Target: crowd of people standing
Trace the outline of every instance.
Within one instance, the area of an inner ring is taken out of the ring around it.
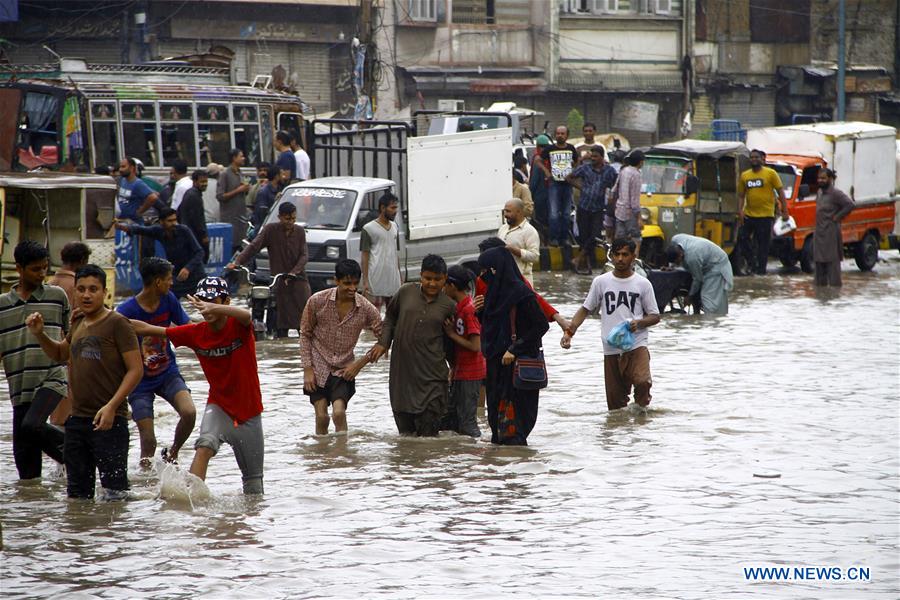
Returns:
[[[44,282],[49,265],[47,249],[27,240],[14,249],[19,282],[0,299],[0,319],[9,326],[0,334],[0,348],[14,409],[14,453],[20,478],[39,477],[42,453],[66,465],[69,497],[93,498],[97,472],[108,499],[122,497],[128,488],[129,411],[139,433],[141,466],[150,466],[157,446],[153,420],[155,399],[159,396],[175,409],[179,418],[172,441],[160,452],[163,460],[174,463],[196,424],[194,401],[178,366],[172,345],[194,349],[210,387],[189,472],[202,479],[223,441],[233,446],[246,493],[262,493],[264,444],[262,406],[250,312],[231,304],[228,284],[216,276],[202,279],[187,299],[204,320],[193,324],[174,294],[175,267],[164,258],[146,257],[141,266],[143,289],[111,310],[105,306],[106,273],[82,255],[72,265],[71,300],[64,289]],[[362,292],[363,270],[357,261],[343,259],[335,265],[336,287],[313,294],[301,309],[299,365],[303,373],[303,389],[314,409],[316,434],[326,434],[332,421],[337,432],[347,431],[347,405],[355,393],[355,378],[362,368],[390,353],[389,386],[390,405],[399,434],[432,437],[444,429],[479,438],[476,410],[484,387],[491,443],[524,446],[537,421],[539,392],[547,383],[541,343],[552,321],[559,323],[567,346],[581,321],[565,319],[534,290],[519,268],[513,248],[497,237],[481,244],[477,274],[430,254],[422,261],[421,281],[402,283],[386,297],[385,316]],[[655,323],[644,289],[639,303],[624,296],[616,301],[632,312],[628,320],[642,329]],[[366,280],[373,289],[394,276],[370,261]],[[364,328],[375,334],[376,343],[360,357],[353,353]],[[63,431],[47,420],[68,399]],[[633,242],[620,239],[627,269],[635,257]],[[634,374],[623,367],[617,403]],[[523,372],[536,367],[543,377],[529,379]],[[635,398],[644,406],[650,398],[636,394]],[[382,205],[389,211],[395,199],[389,198]]]
[[[286,274],[279,291],[279,335],[298,330],[303,388],[314,410],[316,434],[347,431],[347,406],[356,392],[355,379],[363,368],[389,354],[389,399],[398,433],[433,437],[443,430],[480,438],[476,409],[484,393],[492,444],[525,445],[537,422],[540,392],[548,383],[541,341],[554,321],[563,332],[561,346],[566,349],[589,314],[600,313],[606,399],[610,411],[632,405],[644,410],[652,399],[648,329],[661,319],[651,283],[633,270],[640,246],[640,169],[645,157],[635,150],[619,168],[607,163],[604,148],[594,143],[580,150],[567,143],[568,129],[558,127],[555,145],[538,138],[538,152],[530,165],[514,162],[512,196],[503,209],[504,225],[480,245],[476,273],[433,254],[423,258],[419,281],[404,283],[398,257],[397,198],[388,192],[378,200],[379,216],[364,226],[360,240],[361,264],[346,258],[335,263],[335,287],[312,294],[303,274],[308,259],[304,228],[296,223],[296,207],[289,201],[278,205],[278,222],[266,224],[227,267],[241,266],[266,247],[273,272]],[[209,247],[201,201],[210,174],[175,165],[169,187],[157,193],[140,180],[135,160],[125,159],[119,164],[118,229],[162,242],[167,258],[144,256],[140,264],[142,290],[113,309],[106,307],[106,273],[89,262],[90,250],[78,241],[66,245],[61,252],[63,267],[45,284],[50,259],[46,247],[26,239],[13,251],[19,280],[0,300],[0,351],[13,405],[13,453],[20,479],[40,477],[43,453],[66,466],[68,496],[93,498],[97,473],[108,498],[124,497],[128,489],[129,411],[139,433],[141,466],[150,466],[157,450],[153,403],[160,396],[179,413],[173,439],[160,453],[163,460],[175,464],[197,421],[194,400],[177,364],[173,345],[193,349],[210,386],[189,472],[203,480],[223,441],[233,446],[245,494],[263,493],[264,437],[254,332],[250,311],[232,304],[229,286],[223,279],[202,274]],[[577,270],[589,272],[596,238],[607,234],[612,270],[595,278],[584,302],[569,321],[534,290],[532,271],[540,251],[539,222],[544,209],[534,187],[521,184],[522,168],[544,187],[551,245],[567,245],[573,188],[580,192],[577,217],[582,249]],[[256,199],[251,220],[258,228],[282,187],[305,168],[288,133],[275,136],[280,153],[275,167],[266,167],[266,184],[242,181],[243,152],[233,149],[229,167],[217,175],[222,216],[245,228],[249,197]],[[727,294],[733,284],[728,255],[709,241],[683,234],[673,236],[667,257],[693,274],[692,292],[707,313],[728,313]],[[840,267],[832,249],[840,244],[839,223],[854,206],[834,185],[835,174],[826,168],[819,176],[816,283],[840,285]],[[755,150],[741,181],[741,235],[755,237],[763,247],[781,188],[763,167],[764,155]],[[364,329],[377,340],[361,357],[353,354]],[[183,296],[204,320],[192,324],[180,301]],[[758,255],[757,272],[765,273],[763,254]],[[143,221],[151,213],[157,223]]]

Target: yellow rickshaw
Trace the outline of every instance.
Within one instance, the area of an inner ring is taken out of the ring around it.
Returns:
[[[738,218],[738,185],[741,172],[749,167],[749,151],[741,142],[687,140],[657,145],[646,151],[642,172],[641,214],[643,219],[641,258],[651,266],[657,267],[663,265],[665,248],[673,235],[685,233],[709,239],[731,254],[737,240]]]
[[[69,241],[83,241],[92,251],[90,261],[107,271],[108,287],[108,302],[111,306],[115,290],[115,265],[114,240],[110,232],[114,216],[116,181],[110,176],[41,172],[37,173],[0,173],[0,255],[2,259],[2,278],[0,288],[6,292],[17,280],[13,253],[16,245],[22,240],[31,239],[46,245],[50,253],[51,274],[61,267],[60,250]]]

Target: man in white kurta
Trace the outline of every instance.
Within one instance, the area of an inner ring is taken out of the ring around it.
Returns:
[[[525,206],[522,200],[513,198],[506,203],[503,212],[505,222],[498,231],[498,237],[507,243],[506,247],[512,254],[524,278],[533,286],[533,264],[539,260],[540,240],[538,232],[525,218]]]

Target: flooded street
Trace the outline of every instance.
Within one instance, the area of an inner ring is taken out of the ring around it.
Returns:
[[[541,394],[540,418],[526,448],[501,448],[455,436],[425,440],[399,438],[388,402],[387,360],[363,370],[348,409],[350,437],[314,437],[313,409],[303,394],[296,339],[258,344],[266,439],[265,497],[244,499],[238,469],[227,446],[211,462],[207,481],[213,498],[201,503],[161,499],[157,473],[138,470],[138,436],[132,423],[130,469],[134,499],[120,504],[66,501],[64,475],[45,458],[43,482],[17,482],[11,447],[11,412],[5,381],[0,392],[0,501],[2,505],[2,597],[11,598],[63,597],[68,598],[484,598],[488,597],[739,598],[898,598],[900,589],[900,254],[891,250],[871,274],[845,260],[842,291],[816,291],[808,274],[739,278],[731,298],[731,315],[719,318],[666,315],[650,336],[654,395],[648,415],[607,411],[603,388],[599,319],[587,320],[568,351],[561,350],[557,325],[544,337],[551,386]],[[869,568],[869,581],[747,581],[744,568],[763,566]],[[562,273],[537,275],[536,286],[564,314],[571,317],[588,291],[591,278]],[[191,351],[178,351],[179,363],[201,411],[208,387]],[[159,445],[170,443],[177,416],[162,400],[156,403]],[[196,428],[180,459],[188,466]],[[374,343],[367,334],[359,347]]]

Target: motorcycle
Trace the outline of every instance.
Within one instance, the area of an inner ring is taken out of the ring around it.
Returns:
[[[294,275],[279,273],[274,278],[266,276],[258,276],[243,266],[237,266],[231,273],[243,272],[250,287],[248,302],[251,312],[255,338],[258,341],[278,337],[287,337],[283,335],[279,335],[277,327],[277,304],[275,292],[276,287],[282,277],[286,280],[297,279]]]

